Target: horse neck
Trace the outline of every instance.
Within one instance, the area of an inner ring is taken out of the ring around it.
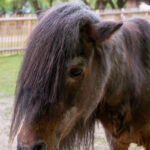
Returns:
[[[105,89],[105,94],[104,96],[106,100],[115,103],[120,102],[120,99],[130,99],[138,95],[142,86],[143,80],[143,72],[140,60],[139,51],[138,53],[140,45],[139,47],[138,43],[137,46],[136,46],[132,44],[137,41],[131,40],[130,43],[131,41],[130,45],[125,45],[127,44],[125,40],[126,39],[123,39],[122,35],[117,35],[117,37],[114,37],[113,41],[111,46],[112,48],[110,56],[110,60],[108,65],[112,66],[108,68],[110,68],[110,69],[108,77],[107,82]],[[133,46],[137,51],[136,53],[133,49]]]

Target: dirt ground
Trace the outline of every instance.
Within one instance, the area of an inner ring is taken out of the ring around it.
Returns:
[[[8,144],[8,140],[9,130],[10,126],[11,114],[13,103],[13,98],[2,98],[4,99],[0,99],[0,150],[16,150],[16,146],[15,148],[16,143],[15,141],[13,145],[11,146],[13,147],[9,147]],[[105,136],[103,130],[104,129],[100,126],[98,127],[96,127],[95,140],[95,146],[94,144],[95,148],[93,149],[98,150],[109,150],[106,142]],[[145,150],[142,148],[138,147],[134,144],[131,144],[130,149],[128,150]]]

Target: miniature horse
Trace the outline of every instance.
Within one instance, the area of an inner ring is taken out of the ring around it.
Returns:
[[[101,122],[104,128],[110,150],[127,150],[131,142],[144,146],[146,150],[150,150],[150,24],[145,20],[136,18],[119,22],[104,21],[87,8],[78,4],[72,3],[64,3],[40,15],[38,23],[31,36],[27,45],[26,52],[18,80],[16,91],[16,97],[13,117],[10,134],[10,139],[13,140],[17,133],[18,145],[16,150],[78,150],[82,149],[87,150],[94,149],[93,145],[95,122]]]

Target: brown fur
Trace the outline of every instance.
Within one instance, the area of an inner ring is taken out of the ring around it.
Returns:
[[[18,131],[18,150],[26,149],[27,150],[32,149],[39,142],[44,142],[48,150],[55,150],[59,148],[63,150],[82,149],[93,149],[94,133],[95,123],[100,122],[103,124],[110,149],[111,150],[127,150],[132,141],[142,146],[149,150],[150,126],[150,121],[149,117],[150,113],[150,42],[150,24],[146,21],[138,18],[126,20],[122,23],[110,22],[103,21],[92,12],[85,7],[71,3],[65,3],[46,12],[40,17],[39,22],[32,34],[28,43],[27,49],[23,64],[19,76],[16,93],[16,98],[13,117],[10,134],[12,140]]]

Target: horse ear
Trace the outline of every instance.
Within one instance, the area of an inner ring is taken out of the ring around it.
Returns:
[[[39,10],[36,11],[37,21],[40,21],[41,19],[41,17],[42,19],[45,13],[45,11]]]
[[[120,29],[120,28],[123,24],[123,22],[119,22],[115,23],[117,22],[108,21],[105,21],[103,22],[91,25],[90,29],[91,28],[90,32],[91,32],[90,34],[93,40],[97,42],[102,42],[108,39],[119,29]]]

